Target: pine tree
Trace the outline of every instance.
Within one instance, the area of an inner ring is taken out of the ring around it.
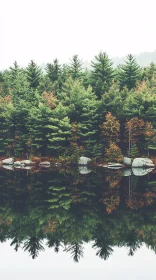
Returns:
[[[91,72],[91,76],[90,81],[91,79],[91,84],[95,93],[100,100],[101,98],[101,97],[104,93],[108,91],[111,85],[115,74],[114,75],[114,70],[112,66],[113,64],[111,60],[110,60],[108,56],[105,52],[101,52],[96,56],[95,57],[95,61],[92,61],[92,66],[93,70]]]
[[[65,108],[61,107],[63,106],[58,106],[57,108],[53,110],[52,115],[53,116],[49,118],[49,124],[47,125],[48,131],[47,135],[46,136],[48,140],[48,145],[49,153],[55,156],[61,156],[69,147],[69,138],[71,134],[71,127],[70,120],[67,115],[66,112]]]
[[[28,136],[27,139],[27,146],[30,154],[37,155],[35,154],[42,155],[46,155],[47,151],[47,149],[48,141],[46,136],[48,132],[47,126],[48,124],[48,119],[50,118],[51,114],[51,109],[49,108],[44,104],[40,103],[38,107],[31,107],[31,109],[28,116],[27,121]]]
[[[59,81],[61,74],[61,65],[59,63],[57,58],[53,60],[53,63],[48,63],[46,66],[46,71],[47,75],[49,78],[51,82]]]
[[[138,79],[139,81],[140,75],[140,69],[134,57],[130,53],[127,57],[127,61],[125,61],[125,64],[120,66],[119,69],[119,78],[120,88],[123,88],[125,86],[130,90],[136,87],[136,83]]]
[[[78,55],[74,55],[72,58],[71,60],[70,58],[70,65],[67,66],[67,71],[69,76],[71,76],[73,80],[78,79],[82,79],[84,75],[82,65],[82,63],[83,65],[82,60],[79,59]]]
[[[18,72],[19,74],[20,69],[16,61],[13,63],[13,67],[10,67],[10,74],[9,72],[10,76],[9,74],[10,85],[13,86],[14,86],[15,82],[15,81],[17,78]]]
[[[150,66],[146,67],[142,70],[142,80],[147,80],[151,81],[152,79],[156,78],[156,64],[152,63],[151,62]]]
[[[29,83],[31,88],[34,89],[36,89],[38,87],[41,77],[41,70],[39,66],[38,66],[32,59],[30,63],[29,63],[27,68],[26,69],[27,79]]]
[[[21,100],[18,102],[18,106],[14,107],[13,105],[9,107],[10,111],[9,126],[8,132],[9,132],[7,141],[10,146],[11,144],[12,150],[11,148],[13,155],[19,156],[22,154],[27,152],[27,145],[26,145],[28,133],[26,126],[27,118],[28,114],[29,106],[25,101]]]
[[[6,149],[6,143],[8,132],[9,118],[9,114],[6,107],[1,101],[0,103],[0,155],[4,155],[6,150],[5,147]]]
[[[83,147],[85,147],[87,155],[90,156],[94,156],[94,149],[93,149],[96,144],[98,140],[98,117],[99,119],[98,110],[98,105],[99,105],[95,95],[92,91],[91,86],[88,90],[89,96],[83,100],[83,105],[81,113],[80,122],[80,143],[81,141]],[[90,89],[90,94],[89,92]]]

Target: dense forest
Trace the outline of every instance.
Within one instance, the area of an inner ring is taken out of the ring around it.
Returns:
[[[156,149],[156,64],[152,63],[147,67],[140,67],[133,56],[130,53],[123,64],[114,67],[112,61],[104,51],[96,55],[91,63],[91,69],[84,69],[82,60],[76,55],[73,56],[68,64],[60,65],[57,58],[52,63],[48,63],[43,71],[32,59],[26,68],[21,68],[16,61],[9,69],[0,72],[0,154],[3,156],[50,156],[56,158],[65,158],[73,163],[79,156],[83,155],[98,159],[104,158],[121,160],[123,154],[133,156],[152,154]]]
[[[67,170],[60,169],[59,172],[56,168],[51,171],[37,172],[30,171],[28,176],[27,171],[18,170],[15,172],[0,170],[0,242],[4,242],[8,240],[10,244],[16,251],[21,250],[28,252],[33,259],[37,257],[41,251],[48,247],[52,249],[57,253],[62,249],[72,256],[73,260],[77,262],[81,259],[84,253],[84,243],[91,243],[95,251],[96,255],[105,260],[112,254],[115,246],[127,248],[127,254],[133,256],[140,247],[145,245],[156,253],[156,246],[155,242],[156,234],[155,212],[156,206],[156,185],[154,173],[146,176],[140,176],[122,177],[122,170],[112,170],[99,172],[94,169],[91,173],[83,176],[79,173],[77,169]]]

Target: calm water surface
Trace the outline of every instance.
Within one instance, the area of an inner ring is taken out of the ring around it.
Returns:
[[[7,170],[0,168],[0,252],[1,274],[2,279],[9,279],[13,276],[17,279],[59,279],[93,279],[100,277],[107,279],[149,279],[154,280],[156,276],[155,256],[156,250],[156,178],[155,170],[143,176],[134,176],[134,172],[130,177],[131,170],[124,172],[120,170],[93,170],[89,172],[84,169],[76,169],[34,170]]]

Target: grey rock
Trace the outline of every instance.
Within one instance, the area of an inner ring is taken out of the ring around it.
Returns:
[[[122,167],[122,164],[118,163],[109,162],[108,165],[108,167]]]
[[[115,169],[113,170],[121,169],[123,167],[121,166],[108,166],[108,169]]]
[[[131,166],[132,162],[132,159],[128,157],[124,157],[123,159],[123,163],[128,166]]]
[[[14,166],[21,166],[21,162],[19,161],[15,161],[14,164]]]
[[[7,158],[9,159],[2,160],[2,164],[7,165],[13,165],[14,161],[14,159],[12,158]]]
[[[32,163],[32,161],[30,160],[23,160],[22,159],[21,164],[27,165],[31,165]]]
[[[151,172],[154,168],[132,168],[132,171],[135,176],[142,176],[146,175]]]
[[[79,168],[79,173],[82,174],[89,174],[91,172],[90,168],[89,170],[87,166],[79,166],[78,170]]]
[[[83,156],[79,158],[78,165],[87,165],[90,161],[91,163],[91,159],[87,157],[83,157]]]
[[[154,163],[152,162],[153,161],[147,158],[135,158],[132,163],[132,167],[155,167]]]

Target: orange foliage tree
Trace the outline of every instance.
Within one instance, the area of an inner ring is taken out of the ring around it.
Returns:
[[[108,148],[105,148],[105,155],[106,159],[111,160],[109,161],[114,161],[121,162],[123,160],[123,156],[121,150],[116,144],[111,142],[112,143],[110,143]]]
[[[120,124],[116,117],[115,117],[110,113],[112,112],[108,112],[106,115],[106,121],[100,126],[102,135],[103,136],[103,140],[107,143],[114,142],[112,143],[117,143],[119,142],[120,128]]]
[[[47,105],[50,109],[54,109],[56,106],[56,101],[57,99],[53,93],[54,92],[49,92],[45,91],[42,93],[42,97],[45,101]]]
[[[106,115],[106,121],[100,126],[105,146],[105,156],[108,160],[115,161],[113,160],[120,161],[122,160],[122,154],[120,149],[117,145],[117,144],[120,140],[119,141],[120,133],[120,124],[116,117],[114,117],[109,111]]]
[[[136,118],[138,117],[133,117],[133,118],[127,121],[125,125],[125,141],[128,142],[129,142],[129,154],[131,153],[131,149],[134,143],[135,144],[139,144],[138,147],[141,147],[141,143],[144,143],[147,147],[147,143],[152,136],[154,137],[156,134],[155,130],[153,128],[152,124],[149,122],[148,121],[146,122],[142,119]]]

